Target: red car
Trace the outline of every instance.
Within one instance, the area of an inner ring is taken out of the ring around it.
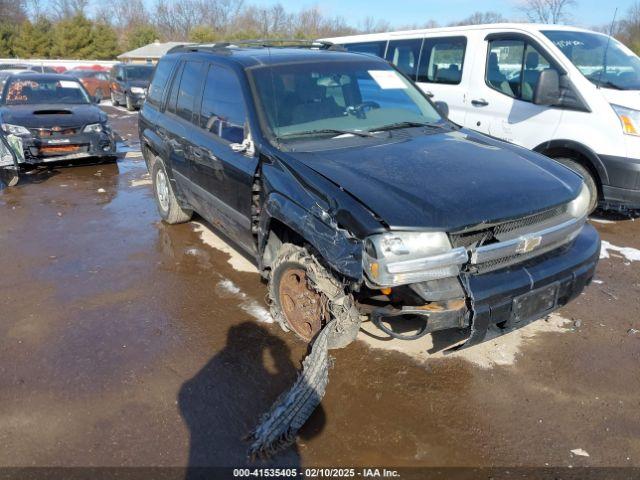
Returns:
[[[98,101],[100,101],[105,98],[109,98],[111,93],[108,75],[106,72],[86,69],[75,69],[67,72],[67,74],[74,76],[80,81],[89,93],[91,95]]]

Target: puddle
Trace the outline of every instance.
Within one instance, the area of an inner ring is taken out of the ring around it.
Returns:
[[[198,222],[192,222],[193,227],[195,232],[199,234],[202,242],[211,247],[221,251],[229,255],[228,262],[235,271],[253,273],[258,273],[257,268],[248,260],[233,248],[229,246],[226,242],[204,225]]]

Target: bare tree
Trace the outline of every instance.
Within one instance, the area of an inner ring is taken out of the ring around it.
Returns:
[[[4,23],[16,25],[26,19],[26,6],[24,0],[0,0],[0,23]]]
[[[522,0],[520,6],[520,10],[525,14],[529,21],[537,23],[554,24],[562,23],[570,18],[569,10],[577,5],[577,0]]]
[[[469,16],[462,20],[455,22],[450,24],[454,26],[473,25],[489,24],[506,22],[507,20],[500,13],[491,11],[483,12],[478,11]]]

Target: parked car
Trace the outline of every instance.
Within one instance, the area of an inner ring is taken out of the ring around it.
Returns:
[[[150,65],[124,64],[117,64],[111,69],[110,78],[111,99],[114,106],[125,105],[128,111],[132,111],[141,107],[144,102],[152,75],[153,75],[154,67]]]
[[[52,67],[41,65],[17,64],[0,64],[0,71],[5,70],[11,70],[15,71],[20,70],[36,72],[41,73],[56,73],[56,70]]]
[[[458,126],[444,118],[424,93],[385,61],[369,55],[322,49],[233,47],[224,45],[176,47],[161,59],[139,118],[139,132],[161,219],[170,224],[188,221],[195,210],[253,258],[267,281],[273,316],[285,330],[292,330],[305,341],[311,341],[330,317],[336,318],[331,345],[340,347],[355,338],[363,314],[392,336],[402,337],[402,316],[424,321],[420,336],[437,330],[470,327],[469,345],[481,341],[490,325],[515,326],[545,315],[575,298],[592,279],[599,255],[600,241],[595,229],[586,222],[590,192],[579,175],[547,157]]]
[[[19,177],[19,168],[17,152],[13,148],[6,135],[1,129],[0,131],[0,184],[4,184],[8,186],[13,186],[17,184]]]
[[[99,102],[106,98],[110,98],[111,94],[109,76],[107,72],[85,69],[74,69],[67,72],[68,74],[78,78],[88,92]]]
[[[385,33],[327,39],[345,46],[350,51],[366,52],[380,56],[393,63],[431,98],[448,103],[451,120],[466,127],[525,147],[553,158],[575,170],[583,176],[592,196],[591,209],[598,201],[606,206],[640,207],[640,58],[618,41],[601,33],[560,25],[497,24]],[[543,84],[551,86],[548,97],[535,96],[536,89]]]
[[[54,161],[79,159],[110,160],[115,158],[115,140],[114,135],[107,121],[107,115],[98,107],[82,85],[76,78],[67,75],[30,73],[10,76],[5,83],[0,104],[0,125],[5,133],[20,137],[24,150],[25,162],[31,164]]]

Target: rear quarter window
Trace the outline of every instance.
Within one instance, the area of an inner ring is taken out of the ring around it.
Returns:
[[[387,41],[386,40],[382,41],[377,41],[356,43],[344,44],[343,46],[347,51],[352,52],[366,53],[375,55],[384,58],[386,47]]]

